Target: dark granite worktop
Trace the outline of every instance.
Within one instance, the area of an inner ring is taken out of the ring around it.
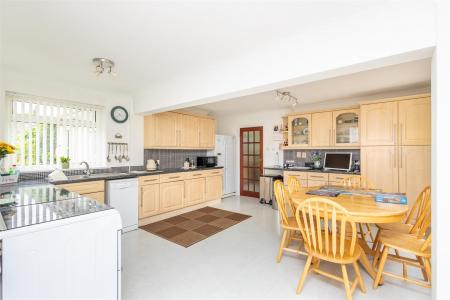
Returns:
[[[356,172],[352,171],[349,172],[345,171],[334,170],[314,169],[307,169],[296,167],[285,168],[282,166],[268,166],[263,168],[269,170],[287,171],[306,172],[313,172],[328,173],[341,174],[360,175],[360,172]]]
[[[101,180],[112,180],[132,178],[143,176],[167,174],[171,173],[188,172],[197,171],[218,169],[222,169],[224,167],[210,167],[206,168],[201,168],[189,169],[175,168],[165,169],[150,171],[143,170],[139,171],[132,171],[129,173],[109,173],[91,174],[90,176],[80,175],[68,176],[69,178],[68,180],[54,181],[49,181],[49,183],[56,184],[65,184],[83,182]]]

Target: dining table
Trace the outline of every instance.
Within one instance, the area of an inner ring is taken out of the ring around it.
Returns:
[[[375,191],[347,188],[339,188],[342,192],[335,196],[330,196],[307,194],[310,192],[324,187],[311,187],[309,188],[302,188],[297,192],[291,193],[291,199],[296,207],[302,202],[310,198],[317,197],[328,199],[333,201],[339,204],[346,209],[354,222],[359,223],[371,224],[394,223],[403,221],[408,211],[408,204],[387,203],[375,201]],[[375,279],[376,273],[373,266],[368,259],[368,255],[373,256],[373,251],[369,246],[364,236],[358,238],[358,242],[363,250],[360,258],[360,262],[362,266],[373,279]]]

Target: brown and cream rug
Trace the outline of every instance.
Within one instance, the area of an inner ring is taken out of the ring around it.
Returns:
[[[215,208],[211,207],[206,207],[166,219],[140,227],[142,229],[170,241],[185,247],[188,247],[217,233],[223,230],[241,222],[251,217],[251,216]]]

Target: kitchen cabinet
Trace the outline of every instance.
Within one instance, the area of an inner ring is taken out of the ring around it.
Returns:
[[[185,205],[186,206],[197,204],[205,201],[206,197],[206,181],[205,177],[201,177],[199,178],[195,178],[186,180],[185,183],[185,192],[186,196]],[[216,199],[218,198],[213,198]]]
[[[149,149],[212,149],[215,145],[215,120],[208,117],[196,116],[183,113],[171,112],[165,112],[146,116],[144,119],[144,148]]]
[[[151,216],[159,213],[160,205],[159,201],[160,199],[160,188],[159,184],[151,184],[145,185],[140,187],[140,198],[139,217],[142,218]]]
[[[399,145],[431,145],[431,101],[429,97],[410,100],[399,101],[399,136],[400,138]]]
[[[289,171],[284,171],[283,176],[283,180],[285,185],[287,186],[288,178],[291,176],[297,177],[297,179],[299,179],[302,185],[302,187],[308,187],[307,172]]]
[[[390,145],[392,146],[397,144],[397,115],[398,111],[397,102],[393,101],[389,102],[384,102],[361,105],[361,146],[386,146]]]
[[[105,200],[104,191],[105,187],[104,180],[99,180],[97,181],[92,181],[76,183],[62,184],[58,185],[58,187],[63,188],[81,195],[87,197],[94,199],[104,204]]]
[[[384,192],[398,192],[398,182],[399,180],[398,171],[399,166],[397,146],[374,146],[372,147],[361,147],[361,174],[367,178],[367,179],[376,189],[380,189]]]
[[[206,118],[199,118],[199,142],[200,148],[209,149],[214,149],[215,145],[215,134],[216,122],[214,119]]]
[[[288,146],[291,147],[302,148],[306,148],[310,146],[310,140],[311,118],[311,114],[303,114],[305,115],[288,116]]]
[[[162,113],[156,114],[150,116],[146,116],[144,120],[144,148],[163,147],[172,148],[178,146],[179,137],[178,130],[178,114],[171,112],[166,112]]]
[[[178,117],[178,146],[182,148],[199,148],[199,118],[191,115],[179,114]]]
[[[166,212],[182,208],[183,207],[184,193],[184,189],[185,181],[174,181],[172,182],[165,182],[160,184],[160,212]]]
[[[333,111],[333,131],[332,135],[333,139],[333,146],[343,146],[348,147],[355,146],[359,146],[359,109],[352,109],[350,110],[345,110]]]
[[[222,197],[223,187],[223,176],[221,175],[216,175],[214,176],[210,176],[206,177],[206,188],[205,195],[206,201],[214,200],[215,199],[219,199]]]
[[[311,147],[328,147],[332,145],[333,116],[332,112],[322,112],[320,113],[313,113],[311,116]]]
[[[403,146],[398,148],[399,154],[399,191],[407,194],[409,206],[412,207],[419,193],[427,186],[431,185],[431,146]]]
[[[303,187],[315,187],[329,185],[334,185],[340,183],[347,178],[359,178],[360,176],[356,174],[341,174],[322,172],[312,172],[290,171],[283,171],[284,184],[287,185],[287,181],[290,176],[295,176],[300,180]]]

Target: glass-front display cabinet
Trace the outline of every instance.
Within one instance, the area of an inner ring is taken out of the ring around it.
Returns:
[[[359,137],[359,109],[355,109],[351,110],[333,111],[334,143],[335,146],[345,146],[349,147],[354,146],[359,146],[360,142]]]
[[[310,145],[311,119],[311,114],[306,114],[304,115],[297,115],[288,117],[288,146],[303,147],[307,147]]]

